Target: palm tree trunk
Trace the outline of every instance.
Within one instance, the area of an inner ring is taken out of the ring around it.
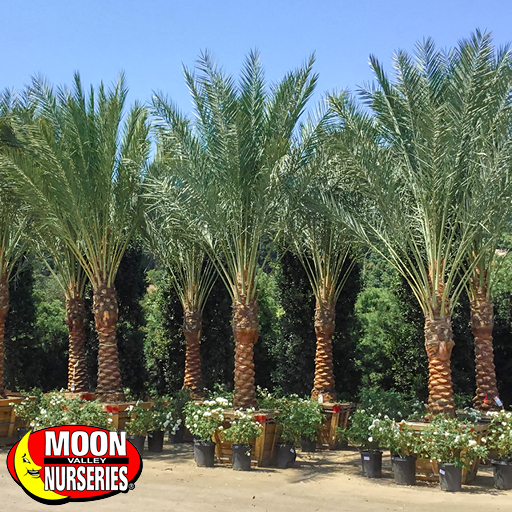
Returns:
[[[476,396],[473,401],[476,409],[482,411],[493,411],[501,409],[494,400],[498,395],[493,349],[493,327],[494,323],[493,306],[492,302],[487,298],[487,286],[481,287],[472,282],[471,287],[472,300],[470,300],[471,316],[471,326],[474,337],[475,349],[476,388]]]
[[[242,408],[257,407],[255,383],[254,358],[254,345],[257,341],[258,337],[258,305],[256,299],[247,304],[235,300],[232,307],[233,311],[233,315],[232,324],[235,342],[235,358],[234,381],[235,394],[234,397],[234,408]]]
[[[82,296],[76,296],[72,297],[66,296],[66,323],[68,328],[69,344],[68,369],[68,391],[80,393],[88,391],[88,380],[84,341],[85,343],[85,332],[84,328],[85,320],[85,314]]]
[[[324,402],[332,402],[336,400],[335,383],[333,369],[332,344],[332,339],[335,327],[335,305],[326,301],[316,301],[315,317],[316,347],[314,385],[311,394],[312,398],[317,398],[322,393]]]
[[[95,287],[93,294],[93,308],[95,320],[95,325],[98,335],[99,346],[98,353],[98,376],[96,392],[100,401],[105,402],[125,402],[125,397],[123,391],[119,363],[116,334],[116,327],[118,319],[118,308],[115,289],[113,285],[109,286],[103,281],[99,286]]]
[[[443,413],[454,416],[456,409],[453,394],[453,386],[451,378],[451,368],[450,364],[451,354],[454,344],[452,330],[451,318],[449,314],[440,315],[440,307],[437,307],[432,314],[425,314],[425,345],[429,361],[429,386],[428,411],[429,415],[434,415]],[[444,310],[448,312],[448,307]]]
[[[202,376],[200,350],[200,335],[202,324],[202,316],[200,311],[196,308],[184,308],[183,332],[186,342],[185,371],[183,388],[189,390],[193,398],[202,398],[203,392]]]
[[[5,326],[5,322],[9,307],[9,285],[7,276],[7,272],[3,272],[0,275],[0,396],[5,397],[5,391],[3,375],[4,371],[4,344]]]

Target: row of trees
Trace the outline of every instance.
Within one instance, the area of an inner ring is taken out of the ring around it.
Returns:
[[[371,59],[377,85],[360,92],[364,108],[346,93],[329,96],[324,109],[315,117],[300,121],[318,79],[312,70],[313,59],[268,89],[257,53],[250,53],[238,82],[218,68],[208,53],[201,56],[195,71],[184,70],[197,115],[192,122],[162,94],[155,94],[150,108],[137,105],[125,113],[126,90],[123,78],[110,90],[103,86],[86,94],[77,75],[72,90],[55,89],[38,79],[22,97],[3,94],[0,169],[7,216],[2,218],[2,278],[6,284],[25,232],[36,249],[53,257],[66,298],[70,345],[69,387],[78,391],[84,387],[83,320],[83,291],[86,278],[93,286],[95,324],[99,339],[97,392],[103,400],[123,400],[116,336],[118,312],[114,280],[127,245],[137,229],[169,272],[183,309],[183,330],[187,343],[184,385],[197,394],[202,387],[199,347],[202,309],[218,275],[232,298],[232,324],[235,343],[235,407],[255,406],[254,347],[258,337],[258,296],[262,279],[273,271],[276,255],[287,249],[296,253],[308,276],[316,299],[315,326],[317,341],[313,394],[335,399],[332,349],[336,304],[356,259],[369,247],[394,267],[407,281],[425,316],[425,344],[429,361],[429,412],[455,412],[450,363],[453,342],[451,316],[460,294],[466,289],[470,298],[477,367],[477,407],[493,409],[497,392],[492,349],[492,305],[490,292],[499,238],[510,221],[510,101],[512,66],[509,49],[495,50],[489,35],[476,33],[449,52],[440,52],[429,39],[418,47],[416,59],[401,51],[395,58],[395,76],[390,80],[377,60]],[[149,162],[151,125],[156,141],[156,157]],[[0,300],[8,300],[0,285]]]

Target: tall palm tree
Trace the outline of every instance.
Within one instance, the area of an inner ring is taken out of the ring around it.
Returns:
[[[372,112],[372,116],[357,108],[343,97],[332,97],[332,104],[342,123],[343,140],[346,164],[354,173],[353,187],[367,200],[345,218],[366,242],[385,257],[407,280],[420,304],[425,316],[425,344],[429,362],[429,413],[455,413],[451,376],[450,359],[454,343],[452,334],[451,315],[456,302],[477,262],[465,267],[464,260],[478,232],[478,223],[486,224],[489,214],[473,196],[476,175],[475,168],[480,165],[477,155],[480,144],[479,117],[485,107],[486,98],[493,93],[492,89],[478,90],[488,69],[487,61],[492,44],[489,37],[477,33],[471,40],[461,41],[456,49],[448,53],[438,52],[430,39],[418,45],[416,61],[403,51],[394,58],[395,78],[391,82],[375,57],[370,58],[377,82],[377,88],[363,90],[363,97]],[[466,207],[469,201],[472,205],[470,215]]]
[[[193,397],[200,399],[203,395],[203,385],[200,350],[200,339],[202,327],[202,315],[205,304],[217,277],[216,269],[208,257],[200,236],[191,218],[179,211],[175,211],[175,217],[169,217],[168,213],[179,201],[179,189],[172,177],[173,159],[166,161],[165,155],[170,148],[164,152],[165,140],[160,140],[156,161],[150,170],[159,169],[158,174],[153,172],[144,180],[149,199],[145,213],[144,234],[149,247],[169,272],[171,283],[181,303],[183,310],[183,332],[186,343],[185,368],[183,388],[189,390]]]
[[[30,95],[36,105],[31,124],[12,123],[18,147],[2,156],[2,165],[7,168],[26,201],[35,209],[48,228],[72,253],[92,283],[94,316],[99,341],[97,394],[104,401],[122,401],[124,397],[118,358],[116,331],[118,308],[114,281],[121,259],[142,215],[140,191],[143,173],[147,164],[150,145],[148,135],[149,129],[146,110],[137,104],[125,113],[127,90],[123,76],[108,90],[102,83],[97,90],[91,88],[88,94],[84,93],[79,75],[76,73],[72,89],[54,89],[39,78],[35,80]]]
[[[263,273],[267,271],[274,244],[261,245],[271,235],[274,241],[283,233],[284,221],[283,208],[293,181],[300,181],[303,165],[313,150],[316,130],[309,130],[300,150],[292,151],[295,130],[308,100],[312,95],[317,78],[312,72],[313,58],[301,69],[290,73],[267,92],[263,70],[257,54],[253,52],[247,58],[238,84],[218,68],[206,52],[199,60],[196,75],[185,68],[185,76],[196,111],[196,118],[193,124],[170,105],[163,106],[165,99],[155,98],[155,112],[166,132],[166,136],[173,141],[173,156],[179,162],[176,173],[182,192],[182,205],[211,236],[206,242],[210,255],[234,301],[232,322],[235,344],[234,407],[256,406],[254,376],[253,347],[258,337],[258,284]]]
[[[318,190],[329,186],[327,175],[314,183],[301,210],[295,214],[288,237],[293,250],[301,262],[308,276],[316,300],[314,322],[316,337],[315,376],[311,394],[315,399],[321,394],[325,402],[333,402],[336,398],[332,351],[332,340],[335,328],[335,309],[339,297],[356,261],[355,255],[351,253],[353,245],[349,230],[336,221],[318,206]],[[313,165],[328,167],[334,163],[319,151],[319,156],[315,157]],[[318,207],[308,208],[308,201],[313,201],[313,205]]]
[[[4,378],[4,347],[5,323],[9,308],[9,281],[16,263],[26,249],[26,243],[28,239],[26,235],[29,219],[29,215],[24,206],[16,195],[12,185],[4,173],[4,169],[0,165],[0,397],[5,395]],[[3,147],[10,135],[8,128],[10,118],[17,103],[17,96],[10,91],[6,90],[0,96],[0,141]]]
[[[39,228],[34,241],[41,258],[46,264],[62,290],[65,298],[66,316],[69,343],[68,348],[68,391],[72,392],[81,393],[89,391],[85,344],[85,322],[84,293],[87,282],[87,277],[74,253],[54,235],[52,231],[45,230],[43,226]],[[46,254],[51,255],[51,263],[47,261]]]

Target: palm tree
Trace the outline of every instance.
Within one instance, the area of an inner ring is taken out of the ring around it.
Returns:
[[[334,402],[336,398],[332,351],[332,339],[335,328],[335,310],[339,296],[356,261],[356,257],[351,257],[352,241],[348,229],[335,221],[322,208],[318,208],[317,190],[311,190],[308,199],[313,201],[313,209],[307,209],[307,202],[297,211],[288,237],[295,253],[301,262],[308,276],[316,301],[314,323],[317,342],[316,347],[314,386],[310,395],[316,399],[321,393],[325,402]],[[313,165],[328,167],[333,163],[323,155],[315,157]],[[326,178],[314,184],[314,189],[330,186]]]
[[[65,298],[66,314],[66,323],[68,330],[69,345],[68,350],[68,391],[72,392],[81,393],[89,391],[85,344],[85,322],[84,293],[87,282],[87,276],[72,251],[64,244],[50,231],[44,231],[44,226],[38,230],[35,243],[41,258],[55,278],[63,292]],[[46,260],[45,253],[51,255],[51,263]]]
[[[109,90],[102,83],[97,90],[91,88],[88,94],[84,93],[79,75],[76,73],[73,88],[55,90],[40,79],[35,79],[30,96],[36,104],[31,124],[12,123],[18,147],[3,155],[2,164],[17,183],[20,193],[44,221],[47,227],[74,256],[92,284],[94,317],[99,340],[97,393],[103,401],[123,401],[124,397],[119,366],[116,333],[118,310],[114,281],[122,256],[141,218],[141,205],[140,188],[150,149],[148,136],[149,128],[146,111],[138,104],[125,113],[127,91],[123,75]]]
[[[217,275],[214,265],[208,257],[196,228],[190,218],[177,210],[175,217],[169,219],[168,213],[178,202],[179,190],[172,178],[172,159],[166,163],[165,155],[161,157],[166,140],[160,140],[156,161],[150,170],[159,169],[159,173],[152,172],[145,181],[149,202],[146,208],[144,234],[149,247],[169,272],[171,283],[181,303],[183,310],[183,333],[186,341],[185,370],[183,388],[189,390],[193,398],[201,398],[203,394],[203,386],[200,351],[200,339],[202,327],[202,313],[208,297],[215,282]]]
[[[292,151],[294,134],[300,117],[313,91],[317,78],[312,72],[313,58],[301,69],[290,73],[268,93],[258,54],[252,52],[247,58],[238,84],[215,65],[208,53],[202,55],[197,66],[198,76],[185,68],[185,78],[191,93],[197,117],[193,124],[162,98],[157,96],[154,103],[155,111],[173,147],[173,156],[177,162],[176,180],[182,189],[182,206],[211,237],[205,241],[211,257],[232,297],[233,303],[232,323],[235,343],[234,407],[256,406],[254,376],[253,347],[258,337],[258,284],[263,273],[269,271],[268,264],[274,249],[273,243],[262,245],[262,241],[272,236],[274,242],[282,234],[285,223],[284,206],[289,201],[287,193],[294,183],[301,181],[301,172],[314,147],[316,129],[309,130],[300,150]]]
[[[26,249],[26,243],[28,239],[26,235],[29,219],[28,213],[17,197],[9,181],[0,165],[0,397],[5,396],[5,391],[3,375],[4,371],[4,347],[5,323],[9,308],[9,281],[16,263]],[[3,146],[9,137],[8,121],[17,103],[17,96],[7,90],[0,95],[0,140]]]
[[[375,57],[370,58],[377,82],[377,88],[363,90],[363,97],[372,111],[373,117],[354,106],[345,96],[332,98],[332,104],[342,123],[340,151],[346,157],[346,165],[354,173],[353,188],[361,193],[366,203],[352,204],[352,214],[343,216],[365,242],[385,257],[407,280],[420,304],[425,316],[425,344],[429,361],[429,413],[455,413],[451,376],[450,359],[453,346],[451,315],[454,306],[477,262],[464,266],[464,261],[478,231],[478,223],[485,226],[490,215],[474,197],[475,170],[480,164],[476,156],[481,145],[477,138],[484,136],[479,129],[479,119],[487,97],[493,94],[493,89],[479,89],[488,70],[489,53],[492,45],[489,37],[477,33],[470,41],[461,41],[456,49],[449,53],[438,52],[430,39],[419,45],[415,62],[406,52],[399,52],[394,58],[395,79],[391,82]],[[469,214],[467,207],[468,203],[472,204]]]

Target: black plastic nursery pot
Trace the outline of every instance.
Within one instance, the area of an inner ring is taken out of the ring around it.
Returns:
[[[178,427],[175,432],[174,434],[170,433],[169,434],[169,442],[174,444],[183,443],[184,431],[185,430],[179,427]]]
[[[412,456],[402,457],[392,456],[392,466],[394,477],[395,483],[399,485],[416,485],[416,457]]]
[[[198,440],[194,440],[194,458],[197,466],[202,467],[213,467],[215,460],[215,442],[205,442]]]
[[[132,436],[127,436],[127,440],[131,442],[137,449],[142,458],[144,449],[145,437],[146,436],[139,435],[136,435]]]
[[[29,427],[18,427],[17,430],[17,441],[19,441],[32,429]]]
[[[236,445],[232,444],[232,462],[234,470],[243,471],[249,471],[251,468],[251,445]]]
[[[316,452],[317,443],[316,439],[312,440],[306,436],[302,436],[301,439],[301,447],[302,451],[307,452]]]
[[[440,488],[445,491],[453,492],[457,492],[461,490],[462,484],[462,468],[454,465],[455,464],[443,464],[439,463],[438,466],[439,472],[439,476]]]
[[[294,467],[296,458],[296,452],[294,446],[291,444],[277,444],[277,467],[281,469],[285,469]]]
[[[155,452],[159,453],[163,451],[164,432],[160,430],[156,431],[152,431],[148,432],[148,452]]]
[[[361,451],[362,469],[363,475],[369,478],[381,478],[382,474],[382,451],[378,450],[367,450]]]
[[[512,489],[512,462],[505,461],[499,460],[492,460],[491,463],[493,467],[494,475],[494,484],[497,489],[504,490],[508,490]]]

